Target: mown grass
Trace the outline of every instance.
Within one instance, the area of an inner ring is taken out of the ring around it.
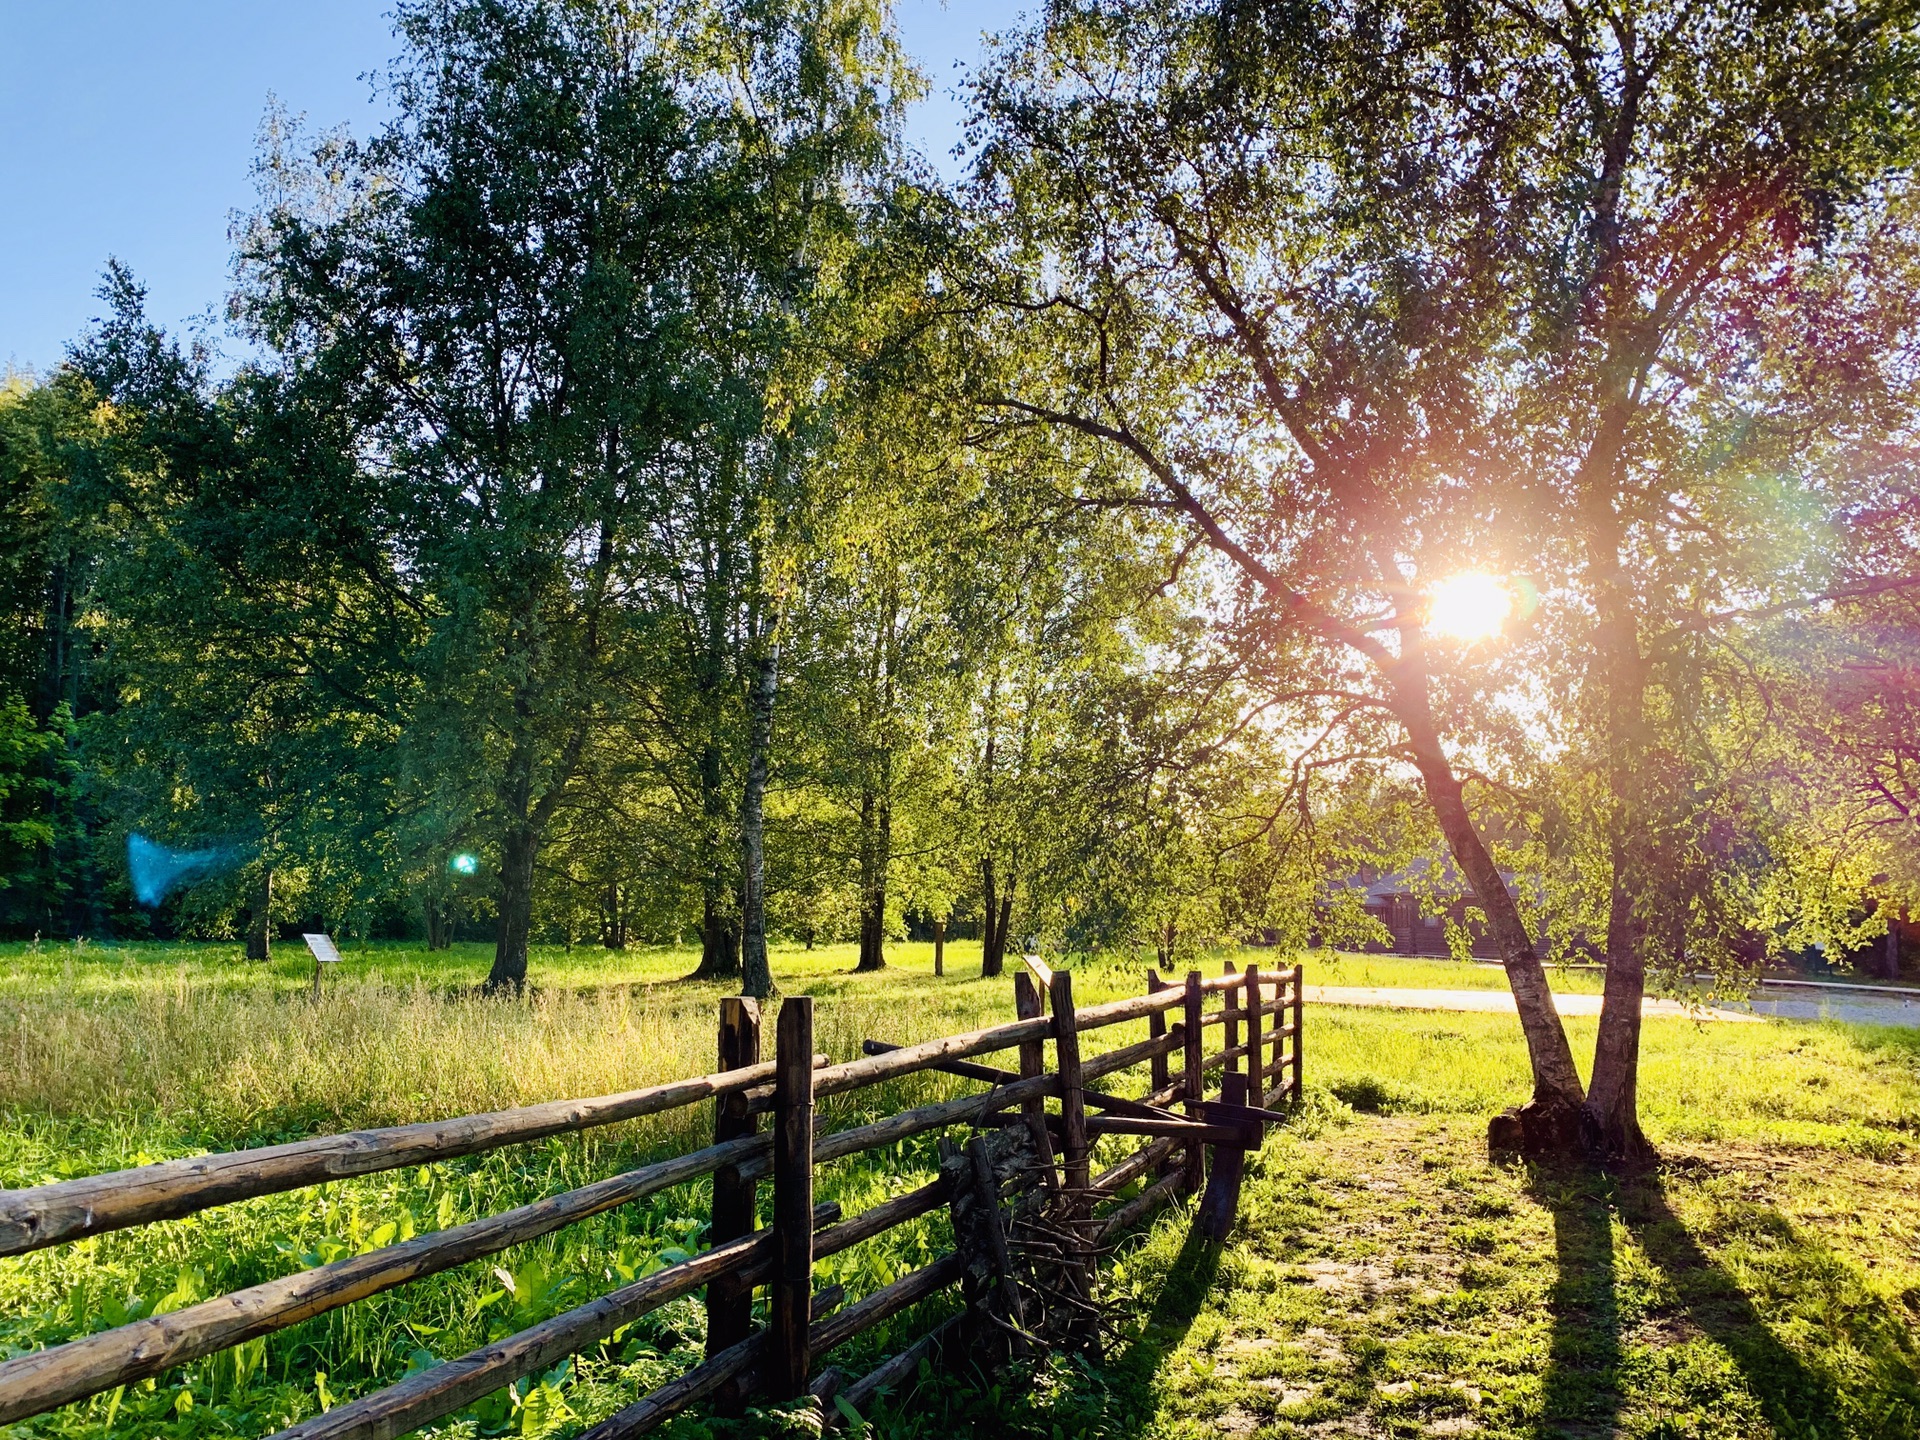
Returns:
[[[1135,1338],[1098,1370],[1069,1364],[1011,1388],[939,1380],[883,1406],[873,1424],[888,1435],[1432,1434],[1894,1435],[1909,1413],[1920,1204],[1907,1154],[1920,1105],[1916,1036],[1832,1025],[1647,1023],[1643,1106],[1652,1138],[1677,1161],[1646,1190],[1486,1165],[1484,1117],[1525,1092],[1525,1052],[1510,1016],[1319,1008],[1308,1019],[1309,1123],[1271,1141],[1250,1182],[1242,1232],[1217,1256],[1184,1251],[1184,1217],[1170,1216],[1116,1269],[1110,1290]],[[0,947],[0,1185],[18,1186],[185,1153],[634,1086],[711,1068],[717,986],[682,981],[694,958],[685,950],[537,952],[527,997],[480,997],[485,946],[434,955],[396,945],[351,952],[317,1007],[306,994],[312,967],[289,946],[271,966],[244,966],[234,946]],[[0,1262],[0,1347],[16,1352],[535,1198],[704,1139],[710,1116],[682,1115],[222,1208],[185,1220]],[[707,1197],[691,1186],[483,1262],[315,1320],[242,1351],[2,1432],[10,1436],[256,1435],[564,1308],[699,1244]],[[936,980],[928,946],[894,946],[888,972],[856,977],[849,947],[776,951],[777,983],[815,996],[821,1048],[844,1058],[867,1036],[905,1041],[1009,1018],[1009,982],[979,980],[977,950],[955,944]],[[569,1434],[697,1359],[703,1331],[699,1303],[687,1299],[518,1395],[494,1396],[442,1432]],[[822,1174],[821,1195],[858,1209],[924,1180],[935,1164],[929,1138]],[[1498,971],[1437,961],[1314,955],[1309,980],[1351,985],[1499,983]],[[822,1266],[857,1297],[944,1244],[944,1220],[933,1218]],[[1815,1378],[1792,1392],[1838,1409],[1814,1428],[1741,1366],[1771,1344]],[[833,1126],[967,1086],[926,1076],[836,1105]],[[1137,964],[1083,965],[1075,981],[1084,1002],[1138,990]],[[842,1360],[855,1370],[919,1323],[910,1315]],[[745,1428],[773,1433],[802,1421],[773,1414]],[[1572,1021],[1576,1050],[1591,1048],[1591,1022]]]

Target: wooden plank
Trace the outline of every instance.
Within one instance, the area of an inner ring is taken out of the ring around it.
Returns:
[[[836,1254],[905,1222],[944,1207],[949,1199],[944,1181],[937,1180],[874,1206],[849,1219],[820,1230],[815,1234],[814,1253],[816,1260]]]
[[[1237,1145],[1214,1145],[1210,1150],[1210,1163],[1206,1186],[1195,1215],[1195,1231],[1215,1244],[1224,1244],[1236,1219],[1243,1174],[1245,1150]],[[1222,1098],[1229,1105],[1244,1104],[1247,1077],[1230,1071],[1222,1079]]]
[[[777,1021],[773,1177],[773,1224],[776,1234],[777,1267],[770,1293],[769,1343],[766,1366],[768,1386],[774,1399],[790,1399],[805,1393],[810,1366],[809,1323],[812,1301],[814,1086],[812,997],[790,995],[783,1000]]]
[[[763,1331],[663,1386],[579,1436],[577,1440],[623,1440],[642,1434],[707,1396],[728,1381],[738,1380],[742,1389],[752,1389],[766,1363],[769,1335]],[[823,1318],[839,1301],[843,1291],[836,1285],[814,1298],[813,1315]]]
[[[1149,1214],[1163,1206],[1183,1188],[1184,1176],[1176,1172],[1163,1177],[1126,1205],[1112,1213],[1103,1223],[1100,1234],[1100,1243],[1105,1244],[1134,1227]]]
[[[1117,1191],[1149,1171],[1179,1148],[1175,1140],[1162,1137],[1141,1148],[1125,1159],[1103,1171],[1093,1180],[1095,1190],[1111,1193]]]
[[[1016,1047],[1025,1041],[1050,1038],[1053,1022],[1047,1017],[1010,1023],[906,1046],[894,1051],[825,1067],[815,1076],[814,1093],[818,1098],[839,1094],[933,1067],[938,1061],[963,1059]]]
[[[536,1238],[752,1156],[770,1143],[767,1137],[754,1135],[649,1165],[558,1196],[294,1274],[160,1316],[155,1316],[0,1363],[0,1425],[134,1382],[370,1296]]]
[[[1084,1081],[1099,1078],[1166,1055],[1179,1048],[1180,1044],[1165,1036],[1150,1038],[1087,1058],[1083,1062],[1082,1076]]]
[[[917,1377],[921,1360],[932,1358],[962,1317],[956,1314],[947,1318],[910,1346],[846,1388],[842,1395],[856,1411],[864,1410],[877,1396]],[[830,1410],[827,1418],[830,1424],[837,1420],[837,1413]]]
[[[958,1254],[949,1254],[875,1292],[816,1326],[812,1339],[814,1353],[823,1356],[866,1330],[938,1292],[961,1278],[963,1264]]]
[[[817,1137],[813,1148],[816,1165],[887,1145],[944,1126],[972,1121],[995,1110],[1016,1105],[1027,1099],[1053,1093],[1058,1084],[1057,1076],[1041,1075],[977,1095],[924,1105],[862,1126]],[[770,1171],[771,1159],[765,1149],[741,1164],[742,1174],[763,1175]]]
[[[1176,1138],[1187,1142],[1253,1148],[1259,1144],[1257,1134],[1250,1135],[1243,1127],[1180,1119],[1137,1119],[1129,1117],[1098,1117],[1087,1120],[1087,1130],[1090,1137],[1111,1134]]]
[[[1164,1036],[1083,1060],[1082,1069],[1083,1082],[1102,1077],[1180,1048],[1179,1038]],[[928,1068],[995,1084],[1014,1084],[1021,1080],[1022,1076],[1014,1072],[969,1062],[942,1062]],[[1086,1089],[1083,1100],[1090,1107],[1124,1109],[1141,1103]],[[868,1053],[880,1054],[894,1048],[883,1042],[868,1040],[862,1043]]]
[[[181,1159],[19,1190],[0,1191],[0,1255],[23,1253],[53,1244],[160,1220],[179,1218],[218,1205],[340,1179],[475,1154],[552,1135],[613,1124],[690,1105],[765,1084],[774,1076],[770,1063],[589,1099],[557,1101],[450,1119],[326,1136],[275,1146]]]
[[[975,1201],[983,1207],[981,1228],[987,1237],[997,1288],[1008,1317],[1023,1332],[1026,1327],[1023,1307],[1014,1276],[1011,1254],[1001,1213],[999,1189],[983,1137],[976,1135],[969,1139],[966,1150]],[[1016,1353],[1024,1353],[1027,1348],[1023,1340],[1015,1345]]]
[[[1050,1134],[1047,1125],[1044,1098],[1038,1096],[1022,1103],[1021,1114],[1034,1147],[1034,1153],[1048,1184],[1057,1187],[1056,1162]],[[1023,1019],[1039,1018],[1044,1012],[1044,997],[1029,974],[1022,970],[1014,976],[1016,1014]],[[1045,1074],[1044,1041],[1034,1040],[1022,1044],[1019,1050],[1019,1079],[1030,1080]]]
[[[1022,955],[1023,963],[1027,971],[1042,990],[1050,991],[1054,972],[1038,955]]]
[[[751,1282],[772,1273],[775,1257],[774,1234],[770,1231],[729,1241],[548,1320],[277,1433],[271,1440],[389,1440],[457,1411],[525,1375],[542,1370],[608,1336],[622,1326],[722,1275],[735,1274]],[[825,1225],[838,1218],[838,1205],[826,1205],[816,1210],[815,1225]]]
[[[710,1360],[747,1338],[752,1329],[752,1287],[735,1275],[721,1274],[708,1286],[705,1304],[707,1319],[706,1357]],[[724,1166],[714,1173],[709,1242],[717,1246],[753,1233],[756,1225],[756,1182],[741,1175],[738,1166]],[[748,996],[721,999],[717,1043],[719,1065],[723,1071],[760,1063],[761,1019],[758,999]],[[714,1142],[721,1143],[757,1133],[758,1117],[749,1111],[745,1092],[716,1100]],[[723,1392],[721,1410],[739,1414],[744,1397]]]
[[[1183,1048],[1184,1052],[1184,1098],[1193,1102],[1204,1098],[1205,1065],[1203,1060],[1201,1031],[1204,1001],[1202,979],[1198,971],[1189,971],[1184,990]],[[1203,1150],[1197,1145],[1187,1145],[1185,1149],[1184,1177],[1189,1193],[1198,1193],[1204,1181]]]
[[[1060,1082],[1062,1130],[1062,1166],[1069,1213],[1082,1219],[1087,1209],[1086,1193],[1090,1185],[1088,1140],[1076,1011],[1073,1003],[1071,972],[1054,972],[1050,992],[1055,1030],[1056,1071]]]

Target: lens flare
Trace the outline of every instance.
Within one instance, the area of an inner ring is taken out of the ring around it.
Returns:
[[[1488,639],[1498,634],[1516,607],[1514,594],[1505,582],[1494,576],[1479,572],[1463,572],[1440,581],[1428,592],[1427,629],[1432,633],[1465,642]]]
[[[151,908],[158,907],[173,890],[191,885],[238,867],[247,859],[247,852],[242,846],[224,845],[192,850],[177,850],[137,833],[129,833],[127,840],[129,883],[139,904]]]
[[[452,857],[451,868],[458,873],[464,875],[472,875],[476,873],[478,868],[478,861],[475,855],[468,853],[462,853]]]

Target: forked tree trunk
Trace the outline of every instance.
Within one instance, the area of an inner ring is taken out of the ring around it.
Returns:
[[[1007,885],[1007,893],[1003,895],[999,887],[999,880],[992,856],[988,855],[981,860],[983,893],[982,950],[982,976],[989,978],[1003,974],[1006,945],[1006,932],[1009,924],[1012,904],[1011,883]]]
[[[1486,918],[1507,976],[1527,1044],[1534,1088],[1530,1102],[1499,1117],[1490,1125],[1489,1138],[1494,1145],[1536,1153],[1572,1151],[1578,1146],[1583,1089],[1543,966],[1526,931],[1524,920],[1465,804],[1461,782],[1445,754],[1432,718],[1418,636],[1403,637],[1402,669],[1393,684],[1397,711],[1439,828]]]
[[[427,945],[430,952],[450,949],[451,940],[451,901],[446,897],[429,893],[424,902],[427,936]]]
[[[1591,1086],[1582,1115],[1582,1141],[1591,1159],[1604,1164],[1638,1166],[1652,1154],[1637,1118],[1637,1083],[1646,977],[1647,900],[1661,891],[1656,763],[1646,707],[1648,672],[1618,555],[1619,538],[1609,505],[1590,536],[1598,579],[1596,598],[1607,689],[1610,889],[1604,988]],[[1676,955],[1684,950],[1684,936],[1678,936]]]
[[[779,617],[769,610],[755,645],[748,702],[748,756],[741,811],[741,970],[743,994],[764,1000],[773,993],[766,939],[765,905],[764,803],[768,777],[773,718],[778,684],[779,648],[774,637]]]
[[[262,868],[260,879],[251,903],[245,952],[246,960],[264,962],[270,960],[271,940],[271,911],[273,880],[273,868],[268,864]]]

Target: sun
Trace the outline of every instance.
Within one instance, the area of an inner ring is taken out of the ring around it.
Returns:
[[[1469,571],[1450,576],[1434,585],[1429,593],[1427,610],[1428,630],[1435,634],[1466,642],[1488,639],[1498,634],[1514,609],[1514,595],[1503,581],[1485,573]]]

